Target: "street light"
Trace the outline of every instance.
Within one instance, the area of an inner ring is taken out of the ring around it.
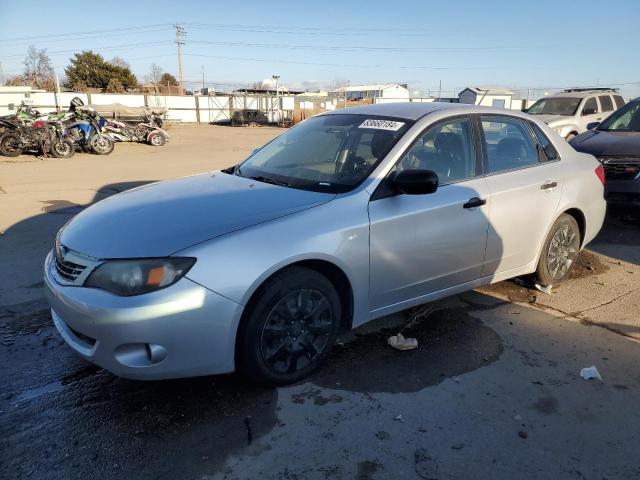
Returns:
[[[280,75],[275,75],[275,73],[272,77],[275,81],[276,98],[277,116],[277,121],[279,124],[280,110],[279,100],[278,87],[278,80],[280,77]]]

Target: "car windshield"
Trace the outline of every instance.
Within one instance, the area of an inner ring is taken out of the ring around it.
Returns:
[[[528,109],[527,113],[534,115],[543,114],[569,116],[573,116],[576,112],[582,98],[564,97],[562,98],[550,98],[542,99],[537,102]]]
[[[597,130],[605,131],[640,132],[640,102],[633,102],[624,106],[612,114],[600,124]]]
[[[313,117],[294,127],[264,146],[235,168],[227,172],[269,183],[295,188],[334,193],[349,191],[363,181],[386,155],[413,122],[403,119],[365,115],[343,114],[332,114]]]

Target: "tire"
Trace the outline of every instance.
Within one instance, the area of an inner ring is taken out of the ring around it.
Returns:
[[[164,137],[161,133],[157,132],[153,132],[149,134],[148,139],[148,143],[153,146],[159,147],[165,145],[166,141]]]
[[[52,143],[50,149],[52,155],[56,158],[69,158],[73,156],[75,152],[74,145],[72,141],[67,139],[57,140]]]
[[[568,143],[570,141],[577,136],[575,133],[569,133],[565,138],[565,139]]]
[[[20,138],[17,134],[10,132],[5,132],[0,138],[0,154],[7,157],[16,157],[21,155],[23,147],[22,142]]]
[[[268,386],[286,385],[302,379],[317,369],[327,358],[338,334],[342,314],[339,296],[333,284],[324,276],[313,270],[301,267],[291,267],[266,282],[252,300],[238,330],[237,347],[237,359],[238,370],[253,383]]]
[[[92,152],[99,155],[107,155],[113,152],[114,146],[114,142],[105,135],[93,135],[90,140],[90,147]]]
[[[570,215],[566,214],[562,214],[553,225],[544,243],[542,251],[535,274],[537,282],[541,285],[546,287],[557,285],[567,278],[576,259],[579,253],[581,239],[579,227],[575,219]]]

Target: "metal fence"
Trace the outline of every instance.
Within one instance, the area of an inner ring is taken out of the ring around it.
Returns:
[[[29,98],[33,101],[32,107],[44,113],[56,110],[66,110],[74,97],[79,97],[85,104],[102,105],[118,103],[131,107],[167,107],[166,119],[170,121],[192,123],[229,123],[235,111],[248,110],[257,110],[265,114],[269,122],[277,123],[290,120],[295,106],[294,97],[290,95],[281,95],[277,97],[272,94],[234,94],[202,96],[151,95],[133,94],[120,94],[65,92],[60,94],[45,92],[0,92],[0,115],[7,115],[13,113],[9,108],[10,104],[19,105],[24,99]]]

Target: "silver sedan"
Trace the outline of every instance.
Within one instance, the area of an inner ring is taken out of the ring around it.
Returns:
[[[233,168],[143,186],[108,198],[83,211],[62,228],[45,263],[45,282],[55,324],[65,341],[83,357],[120,376],[137,379],[162,379],[240,371],[252,381],[267,384],[287,384],[308,375],[326,359],[340,330],[354,328],[373,319],[423,303],[519,275],[534,274],[541,285],[554,285],[565,279],[580,249],[593,239],[601,227],[605,213],[603,169],[594,157],[576,152],[538,120],[520,112],[438,103],[405,103],[358,107],[317,115],[288,130]]]

